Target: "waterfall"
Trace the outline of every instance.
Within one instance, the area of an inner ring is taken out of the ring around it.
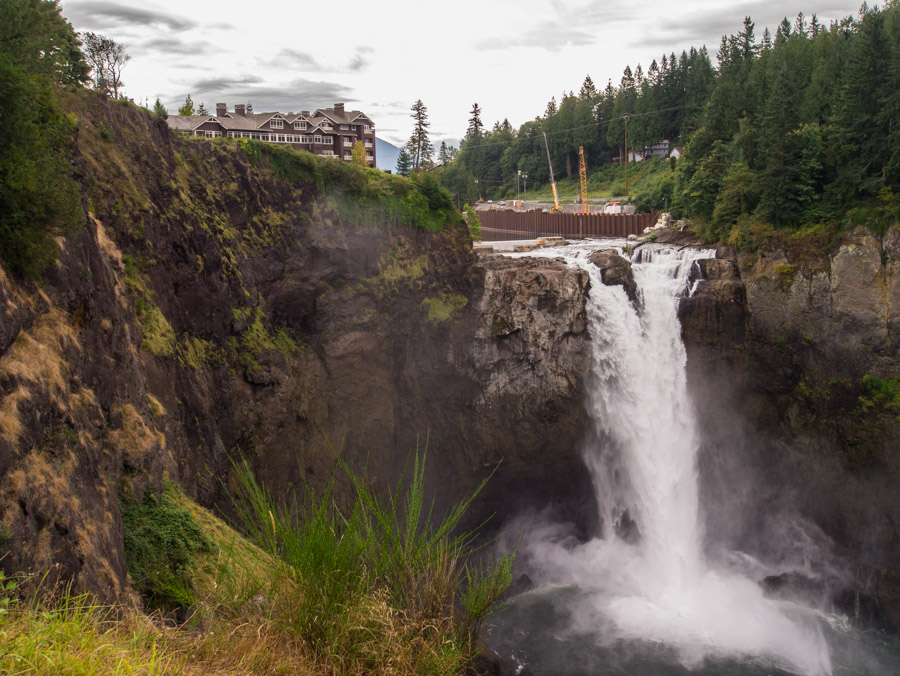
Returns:
[[[585,463],[594,483],[601,533],[584,543],[562,538],[554,527],[536,528],[522,542],[521,553],[541,573],[539,582],[578,590],[571,597],[572,632],[597,636],[597,641],[622,640],[647,641],[668,646],[683,664],[693,668],[708,659],[750,659],[795,673],[816,675],[832,673],[830,653],[816,614],[792,603],[765,598],[755,580],[713,566],[704,556],[703,514],[697,472],[699,437],[697,418],[687,389],[686,358],[677,311],[679,299],[688,292],[689,271],[698,259],[715,255],[713,251],[643,246],[631,264],[640,299],[632,303],[621,286],[604,286],[598,268],[587,260],[589,248],[571,247],[552,252],[585,269],[592,279],[586,308],[593,352],[587,404],[594,431],[584,450]]]

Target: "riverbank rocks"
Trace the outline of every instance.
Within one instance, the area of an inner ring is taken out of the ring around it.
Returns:
[[[631,262],[621,256],[614,250],[605,250],[592,253],[588,260],[601,269],[601,281],[608,286],[622,286],[631,302],[635,305],[639,302],[636,283],[631,270]]]

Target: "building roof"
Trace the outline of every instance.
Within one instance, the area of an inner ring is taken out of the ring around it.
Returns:
[[[312,116],[307,110],[297,114],[285,114],[277,112],[249,113],[242,114],[227,111],[222,115],[211,114],[187,116],[171,115],[167,118],[168,127],[178,131],[193,131],[206,122],[218,122],[225,130],[254,131],[259,129],[271,119],[277,117],[292,125],[296,121],[307,121],[307,127],[306,132],[324,131],[329,132],[341,130],[322,129],[325,123],[338,124],[351,124],[360,118],[371,123],[371,119],[360,111],[351,111],[341,114],[333,108],[316,109]]]

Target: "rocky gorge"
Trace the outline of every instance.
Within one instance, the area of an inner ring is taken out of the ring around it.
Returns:
[[[377,491],[387,491],[405,471],[416,448],[427,449],[427,483],[440,510],[490,477],[470,516],[495,531],[522,509],[549,506],[589,530],[591,487],[582,466],[585,384],[591,357],[585,314],[588,275],[557,260],[474,255],[466,226],[451,215],[441,229],[390,220],[373,224],[366,207],[382,197],[327,164],[297,165],[238,144],[174,138],[161,120],[133,108],[86,95],[72,105],[79,124],[75,153],[86,214],[85,229],[60,244],[60,259],[38,284],[0,275],[0,566],[10,572],[47,569],[110,602],[136,603],[124,562],[120,493],[158,491],[165,476],[203,505],[229,513],[234,457],[246,457],[271,492],[283,496],[328,484],[339,455]],[[840,572],[829,571],[829,599],[848,592],[868,601],[878,622],[900,630],[900,518],[897,402],[889,387],[900,375],[897,347],[900,306],[900,228],[879,236],[863,228],[848,233],[833,250],[814,255],[774,247],[746,255],[726,249],[696,265],[693,293],[680,306],[692,390],[707,439],[701,456],[706,500],[718,504],[707,530],[733,548],[764,554],[771,540],[800,537],[766,518],[774,502],[811,524],[819,554],[840,564]],[[629,285],[626,259],[605,252],[594,263],[610,271],[603,283]],[[338,486],[337,497],[348,501],[351,486]],[[787,561],[784,572],[797,575],[800,567]]]

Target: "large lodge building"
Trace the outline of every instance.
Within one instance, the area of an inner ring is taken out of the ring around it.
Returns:
[[[222,137],[254,139],[274,143],[289,145],[294,148],[306,150],[320,156],[340,158],[352,160],[351,152],[356,142],[361,141],[364,145],[368,167],[375,167],[375,134],[374,123],[360,111],[344,111],[344,104],[335,104],[334,108],[317,109],[311,115],[309,111],[302,111],[298,114],[266,113],[248,113],[244,105],[236,105],[233,112],[228,111],[225,103],[216,103],[216,115],[168,116],[167,121],[170,128],[183,135],[210,138]]]

